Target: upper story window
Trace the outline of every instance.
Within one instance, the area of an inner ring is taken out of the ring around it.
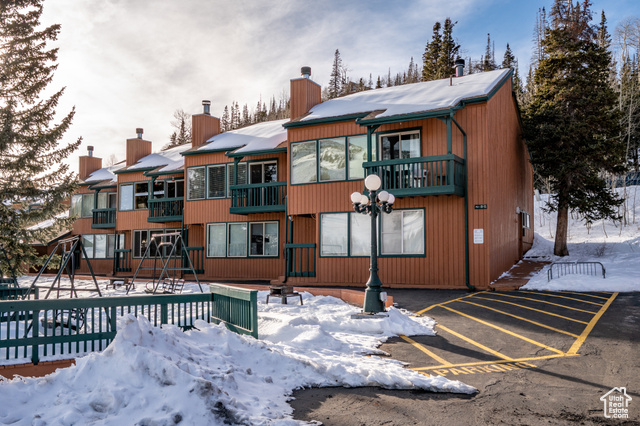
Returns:
[[[148,209],[149,187],[149,182],[138,182],[134,184],[134,209]]]
[[[266,160],[268,161],[248,162],[243,162],[237,163],[238,171],[236,180],[235,171],[236,163],[225,163],[188,168],[187,173],[187,200],[215,199],[231,197],[232,193],[231,187],[235,184],[239,185],[278,182],[278,168],[276,160]]]
[[[117,208],[117,192],[99,192],[97,202],[97,208],[100,209]]]
[[[151,185],[149,181],[143,181],[145,182],[140,182],[120,184],[119,189],[119,210],[122,211],[147,209],[148,207],[149,190]]]
[[[382,160],[388,160],[420,157],[420,133],[417,129],[416,131],[388,134],[384,134],[380,135],[380,144],[382,155]]]
[[[256,162],[249,163],[249,184],[256,184],[274,182],[278,181],[277,163],[274,159],[274,161]]]
[[[291,143],[291,183],[295,184],[351,180],[364,178],[364,171],[362,164],[367,161],[367,135],[358,135],[354,136],[321,139],[313,141]],[[375,161],[375,150],[372,154],[372,160]]]
[[[94,193],[88,194],[77,194],[72,196],[71,201],[71,216],[79,218],[87,218],[92,217],[92,211],[94,207]]]

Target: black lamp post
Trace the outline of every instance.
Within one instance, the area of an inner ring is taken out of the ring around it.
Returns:
[[[391,213],[393,209],[392,206],[395,200],[394,196],[385,191],[379,191],[381,186],[381,180],[379,176],[373,174],[366,177],[365,182],[365,186],[369,192],[370,196],[357,192],[351,193],[351,200],[354,206],[354,210],[359,213],[371,215],[371,242],[370,265],[370,277],[366,284],[365,298],[364,302],[363,313],[368,314],[374,314],[385,311],[384,301],[382,295],[382,283],[378,277],[377,254],[377,240],[376,225],[378,215],[382,213]]]

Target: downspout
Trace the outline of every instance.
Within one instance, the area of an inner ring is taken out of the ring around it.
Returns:
[[[470,268],[469,261],[469,225],[468,202],[468,175],[467,152],[467,134],[458,123],[453,116],[453,111],[450,114],[450,120],[453,122],[463,135],[463,155],[465,168],[464,179],[464,186],[465,190],[464,195],[464,202],[465,242],[465,284],[469,289],[471,291],[476,291],[476,287],[469,283],[469,272]]]
[[[285,195],[285,232],[284,257],[285,269],[284,274],[284,278],[282,282],[283,284],[287,282],[288,278],[289,264],[288,266],[289,258],[289,254],[287,250],[287,245],[290,241],[289,242],[290,235],[289,230],[289,226],[290,219],[288,215],[288,205],[287,200],[289,199]]]

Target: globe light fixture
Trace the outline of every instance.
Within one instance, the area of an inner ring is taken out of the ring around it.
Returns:
[[[366,284],[367,288],[365,292],[365,297],[363,309],[363,314],[369,314],[374,315],[380,313],[385,312],[385,307],[386,293],[382,293],[382,283],[378,277],[377,254],[377,218],[379,214],[392,212],[395,199],[394,195],[383,190],[378,193],[382,183],[379,176],[373,174],[366,177],[364,182],[366,188],[369,192],[369,196],[356,192],[352,193],[350,197],[354,207],[354,211],[358,213],[367,214],[371,217],[371,239],[370,262],[370,277]]]

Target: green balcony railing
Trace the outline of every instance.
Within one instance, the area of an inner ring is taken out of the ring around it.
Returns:
[[[104,208],[102,209],[93,209],[93,215],[92,228],[114,228],[116,225],[116,208]]]
[[[132,268],[131,267],[131,249],[114,249],[114,272],[131,272]]]
[[[238,185],[231,186],[231,204],[230,213],[239,214],[274,212],[285,211],[286,182],[269,182],[269,183]]]
[[[148,209],[149,213],[148,220],[150,222],[167,222],[180,221],[183,219],[184,201],[184,197],[177,197],[173,198],[166,198],[148,199]]]
[[[299,244],[286,243],[284,246],[285,252],[285,277],[316,277],[316,247],[315,243]]]
[[[453,154],[446,155],[367,162],[363,163],[366,175],[377,174],[382,179],[382,189],[389,191],[397,197],[431,195],[453,195],[464,196],[465,188],[464,189],[465,166],[463,159]]]
[[[204,274],[204,247],[184,247],[188,253],[194,268],[196,274]],[[185,268],[189,267],[188,261],[187,261],[186,257],[183,257],[183,263],[182,267]]]

